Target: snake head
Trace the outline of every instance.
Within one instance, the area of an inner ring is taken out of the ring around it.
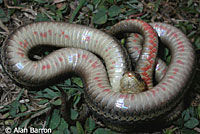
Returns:
[[[147,89],[146,86],[145,82],[143,80],[140,75],[140,74],[130,71],[129,71],[125,73],[124,74],[121,80],[120,81],[121,91],[120,89],[121,93],[131,93],[129,94],[134,93],[134,94],[139,93],[145,91]]]

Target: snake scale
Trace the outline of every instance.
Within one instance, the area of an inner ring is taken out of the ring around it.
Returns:
[[[162,23],[153,23],[149,25],[145,22],[140,20],[130,19],[132,20],[124,20],[111,27],[111,29],[106,33],[102,31],[85,26],[75,24],[71,24],[59,22],[39,22],[26,25],[19,28],[12,33],[2,47],[1,52],[2,66],[9,76],[16,82],[26,86],[43,86],[55,81],[55,79],[73,72],[81,77],[85,84],[84,97],[89,108],[96,118],[102,121],[109,128],[120,131],[133,131],[142,125],[145,126],[150,126],[154,123],[161,124],[169,120],[175,115],[177,109],[181,104],[184,94],[187,90],[188,84],[192,75],[195,61],[195,57],[193,47],[185,35],[178,29],[170,25]],[[109,35],[116,35],[127,32],[130,33],[137,33],[128,39],[128,45],[131,41],[134,46],[128,46],[128,51],[132,53],[132,59],[136,62],[135,69],[135,74],[128,69],[127,58],[125,52],[117,40]],[[28,55],[30,50],[35,47],[42,45],[47,45],[61,47],[61,49],[54,51],[40,60],[36,61],[31,60]],[[124,84],[124,88],[128,88],[132,85],[128,78],[127,84],[124,75],[129,78],[139,73],[146,86],[145,91],[141,91],[134,93],[128,91],[122,92],[120,82]],[[166,67],[164,62],[157,58],[158,42],[158,36],[160,41],[170,50],[171,58],[170,64]],[[155,85],[153,78],[155,68],[156,66],[157,82]],[[96,55],[100,56],[105,61],[105,67],[102,61]],[[140,41],[141,46],[135,43]],[[125,79],[123,83],[121,79]]]

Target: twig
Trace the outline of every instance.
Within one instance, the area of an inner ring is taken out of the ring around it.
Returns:
[[[78,13],[79,11],[85,3],[87,1],[85,0],[80,0],[80,2],[76,9],[74,10],[71,17],[70,18],[69,22],[71,23],[75,20],[74,19]]]
[[[139,14],[134,14],[127,17],[130,18],[134,18],[139,17],[145,14],[143,13],[137,13]]]
[[[55,21],[54,20],[47,12],[44,8],[41,8],[41,10],[51,21]]]
[[[9,31],[7,27],[3,24],[1,20],[0,21],[0,28],[1,28],[8,33],[9,33]]]
[[[4,2],[5,6],[9,9],[24,9],[24,7],[14,6],[9,6],[7,2],[7,0],[4,0]]]

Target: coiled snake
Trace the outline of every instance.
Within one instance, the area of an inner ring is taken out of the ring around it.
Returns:
[[[119,43],[114,38],[99,30],[80,25],[54,22],[40,22],[31,24],[21,27],[11,34],[2,48],[1,56],[3,68],[12,79],[21,84],[28,86],[41,86],[53,82],[54,79],[60,76],[66,75],[71,72],[78,74],[83,80],[85,84],[85,93],[84,91],[85,100],[90,110],[95,116],[110,128],[120,131],[136,130],[142,124],[151,126],[153,123],[170,121],[174,114],[174,109],[180,105],[188,84],[192,75],[194,64],[194,51],[192,46],[184,34],[179,30],[171,25],[159,23],[153,23],[150,25],[140,20],[124,20],[113,26],[107,33],[114,35],[127,32],[134,33],[139,33],[129,38],[128,43],[132,42],[133,46],[128,46],[128,50],[132,53],[133,59],[136,64],[134,73],[128,69],[127,59],[126,54]],[[29,59],[28,54],[31,49],[40,45],[50,45],[63,48],[53,52],[39,61],[33,61]],[[171,62],[167,68],[161,59],[156,60],[157,55],[158,43],[157,34],[161,42],[169,48],[171,55]],[[105,61],[106,70],[100,59],[88,51],[90,51],[98,55]],[[156,65],[156,75],[157,85],[153,81],[153,74]],[[142,47],[133,42],[142,42]],[[162,77],[160,71],[165,72]],[[138,34],[142,35],[143,41]],[[138,86],[142,88],[137,89]]]

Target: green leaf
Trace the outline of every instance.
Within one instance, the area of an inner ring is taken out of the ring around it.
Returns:
[[[74,96],[72,95],[76,94],[78,89],[76,88],[70,88],[68,94],[70,96]]]
[[[194,107],[189,107],[189,111],[191,116],[194,117],[195,116],[195,112]]]
[[[11,126],[11,128],[12,130],[18,126],[19,122],[14,122]],[[29,120],[29,119],[28,118],[28,120]]]
[[[7,119],[9,116],[10,115],[9,112],[5,112],[7,113],[2,114],[0,118],[0,120]],[[0,125],[3,125],[1,123],[3,122],[0,122]]]
[[[114,4],[114,0],[105,0],[111,4]]]
[[[52,90],[48,88],[47,88],[43,91],[46,92],[49,97],[51,98],[55,97],[59,97],[59,94],[56,92],[55,92]]]
[[[98,128],[98,130],[97,128],[93,134],[108,134],[108,132],[104,129],[102,128]]]
[[[186,110],[182,113],[182,118],[183,116],[184,121],[186,121],[190,119],[190,114],[188,109]]]
[[[60,98],[56,100],[57,101],[52,102],[53,105],[60,106],[62,102]]]
[[[123,38],[124,39],[120,39],[122,40],[120,41],[123,46],[126,42],[127,41]]]
[[[72,80],[68,79],[64,81],[64,84],[67,85],[71,85],[71,81]]]
[[[86,126],[85,124],[87,132],[91,133],[96,127],[95,121],[90,117],[86,120]]]
[[[165,48],[164,53],[165,53],[164,57],[166,60],[167,56],[169,56],[169,49],[167,48]]]
[[[17,0],[11,0],[13,1],[15,6],[19,3],[21,3]]]
[[[53,133],[51,134],[63,134],[61,130],[57,130],[53,131]]]
[[[161,0],[157,0],[155,3],[155,9],[154,7],[155,12],[157,12],[159,8],[159,6],[161,2]]]
[[[0,9],[0,18],[3,22],[3,18],[4,20],[6,17],[6,15],[4,11],[2,10],[4,9]]]
[[[14,117],[17,113],[20,106],[20,103],[16,100],[11,103],[9,112],[12,117]]]
[[[192,24],[188,24],[186,27],[187,30],[192,30],[193,29],[193,25]]]
[[[26,116],[32,114],[32,112],[23,112],[25,113],[21,113],[17,114],[14,116],[12,117],[21,117]]]
[[[182,133],[180,134],[200,134],[194,130],[189,129],[185,128],[181,129],[181,131]]]
[[[23,128],[28,125],[28,124],[31,120],[31,118],[29,118],[25,120],[18,126],[21,128]]]
[[[131,0],[130,3],[139,3],[139,1],[137,0]],[[121,0],[119,0],[119,1],[120,1]]]
[[[176,121],[172,123],[175,124],[177,126],[178,126],[182,127],[184,122],[183,118],[180,118]]]
[[[192,1],[194,0],[188,0],[187,4],[189,8],[192,4],[194,2]]]
[[[45,8],[50,9],[51,13],[52,11],[51,15],[53,15],[53,13],[55,13],[57,9],[56,5],[47,5],[49,4],[45,5]]]
[[[58,128],[58,129],[60,132],[60,134],[70,134],[70,131],[68,129],[68,125],[64,119],[62,118],[61,117],[61,122]]]
[[[192,117],[185,123],[184,122],[184,126],[191,129],[192,128],[196,127],[199,123],[199,122],[196,118]]]
[[[24,91],[24,89],[22,89],[16,98],[17,101],[19,101]]]
[[[185,26],[181,26],[181,29],[186,35],[187,31],[187,30]]]
[[[49,127],[52,129],[54,129],[58,127],[60,123],[61,119],[60,117],[59,110],[58,109],[54,109],[53,114],[52,114]]]
[[[82,78],[76,77],[72,77],[72,82],[79,86],[79,87],[83,87],[83,83],[81,79]]]
[[[8,111],[10,107],[7,106],[7,108],[5,105],[3,109],[0,109],[0,113],[2,113]]]
[[[125,15],[125,16],[129,16],[138,12],[134,9],[131,10],[127,11]]]
[[[71,119],[73,120],[77,119],[78,115],[79,115],[78,112],[71,108],[70,111],[71,109],[70,113],[71,111]]]
[[[37,98],[37,96],[41,96],[43,95],[43,92],[41,91],[36,92],[38,93],[32,92],[30,90],[30,93],[38,95],[35,97]]]
[[[102,0],[93,0],[93,4],[94,4],[96,8],[98,5],[101,1]]]
[[[168,128],[163,132],[166,134],[174,134],[174,132],[179,128],[176,127],[174,128]]]
[[[76,127],[78,132],[78,134],[84,134],[84,131],[82,125],[81,126],[80,122],[77,121],[76,123]]]
[[[199,103],[197,110],[198,114],[198,118],[200,118],[200,105]]]
[[[52,89],[56,91],[59,91],[57,87],[58,86],[51,86],[50,89]]]
[[[40,4],[43,4],[47,2],[48,1],[42,0],[33,0],[36,2]]]
[[[35,20],[36,22],[45,21],[49,21],[49,19],[46,15],[42,13],[38,13]]]
[[[192,31],[186,36],[190,37],[194,36],[197,32],[198,31]]]
[[[61,8],[60,8],[57,10],[63,11],[67,8],[67,4],[63,4]]]
[[[200,50],[200,37],[198,37],[195,41],[195,43],[194,44],[197,50]]]
[[[62,20],[63,16],[62,15],[62,11],[58,10],[57,12],[56,10],[56,21],[58,21]]]
[[[114,17],[120,14],[121,10],[119,6],[114,5],[110,7],[108,11],[108,15],[111,17]]]
[[[166,60],[166,64],[169,65],[171,60],[171,56],[168,56]]]
[[[41,100],[37,103],[40,105],[42,105],[48,103],[50,101],[48,99],[45,99]]]
[[[107,13],[108,11],[108,9],[103,5],[99,7],[98,8],[98,12],[102,12]]]
[[[45,119],[46,123],[46,126],[49,126],[51,120],[51,116],[47,116],[46,121]]]
[[[77,94],[74,98],[74,102],[73,106],[76,107],[76,106],[80,100],[81,99],[81,95],[79,94]]]
[[[94,15],[93,20],[95,24],[103,24],[107,22],[107,18],[108,18],[106,13],[104,12],[98,11],[100,12],[98,12]]]
[[[71,130],[73,134],[78,134],[77,129],[75,126],[71,126],[70,129]]]
[[[87,8],[91,11],[95,10],[94,9],[93,5],[89,4],[87,4]]]
[[[23,103],[20,107],[20,111],[23,112],[24,112],[28,109],[27,108]]]

